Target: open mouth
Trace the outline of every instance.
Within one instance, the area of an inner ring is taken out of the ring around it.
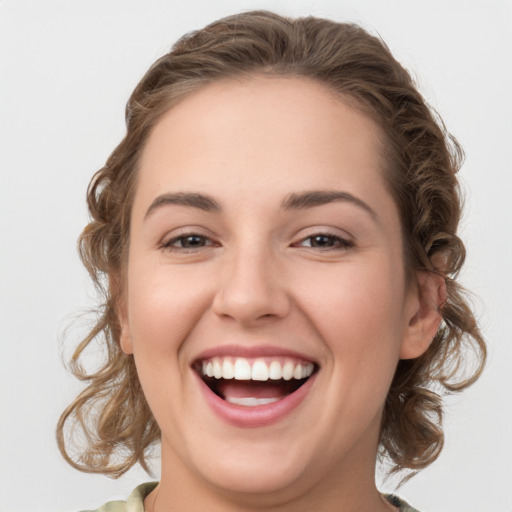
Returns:
[[[249,407],[255,407],[269,404],[279,401],[297,391],[318,369],[317,365],[311,361],[293,360],[286,358],[269,358],[215,357],[196,361],[193,366],[195,370],[211,391],[228,403]]]

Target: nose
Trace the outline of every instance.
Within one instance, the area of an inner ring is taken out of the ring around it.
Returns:
[[[286,317],[290,309],[290,299],[285,286],[283,274],[278,267],[276,256],[272,255],[270,250],[264,251],[257,250],[253,251],[240,250],[224,261],[220,272],[218,289],[213,302],[213,309],[216,314],[225,318],[230,318],[245,326],[258,325],[265,321]]]

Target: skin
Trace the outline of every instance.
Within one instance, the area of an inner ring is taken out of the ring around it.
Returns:
[[[416,282],[406,283],[399,213],[384,183],[379,130],[375,123],[340,100],[322,85],[301,78],[255,77],[244,80],[220,81],[194,93],[167,112],[154,129],[143,152],[132,212],[125,295],[120,310],[122,350],[134,356],[143,390],[162,433],[162,474],[160,486],[145,500],[148,510],[272,510],[337,511],[374,511],[394,509],[378,494],[373,477],[383,405],[399,358],[418,357],[428,346],[441,320],[437,307],[442,299],[443,285],[438,278],[418,273]],[[247,346],[269,345],[299,351],[321,366],[310,391],[301,404],[277,423],[259,428],[236,428],[215,415],[202,396],[191,364],[202,351],[228,344]],[[282,203],[290,194],[321,190],[341,191],[359,200],[338,200],[307,208],[282,209]],[[176,192],[206,194],[217,202],[222,211],[208,211],[180,204],[154,204],[157,197]],[[183,248],[184,236],[193,233],[200,236],[197,248]],[[314,242],[326,241],[326,247],[315,246]],[[329,238],[310,238],[325,233]]]

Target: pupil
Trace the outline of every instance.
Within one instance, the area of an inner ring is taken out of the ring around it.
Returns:
[[[322,247],[331,246],[332,242],[331,237],[327,236],[319,235],[320,236],[315,236],[312,241],[312,245],[318,247]]]
[[[195,247],[202,246],[203,244],[203,240],[201,236],[189,236],[184,238],[183,242],[183,246],[186,247]]]

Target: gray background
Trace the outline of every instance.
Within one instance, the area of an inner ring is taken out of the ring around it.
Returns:
[[[465,148],[467,157],[461,176],[468,204],[461,229],[467,243],[468,257],[462,281],[476,294],[475,306],[490,347],[489,363],[482,379],[467,392],[448,401],[446,417],[446,446],[438,461],[403,487],[399,493],[423,512],[510,512],[512,472],[512,346],[510,342],[512,235],[510,148],[512,144],[512,76],[510,60],[512,45],[512,2],[508,0],[394,1],[362,0],[333,1],[293,0],[254,1],[202,0],[190,1],[93,0],[72,1],[0,0],[0,508],[1,512],[61,511],[94,508],[109,499],[125,497],[135,485],[150,478],[138,469],[119,480],[79,473],[63,463],[54,442],[54,429],[59,413],[80,387],[64,370],[61,360],[62,344],[73,347],[84,328],[79,314],[94,304],[94,292],[75,252],[76,238],[86,221],[85,190],[92,173],[99,168],[124,132],[123,110],[127,97],[147,67],[182,34],[228,14],[255,8],[266,8],[290,15],[309,14],[359,22],[382,36],[397,58],[414,73],[427,100],[439,110],[448,126]],[[64,328],[71,323],[74,327],[65,335]],[[392,480],[383,487],[393,488]]]

